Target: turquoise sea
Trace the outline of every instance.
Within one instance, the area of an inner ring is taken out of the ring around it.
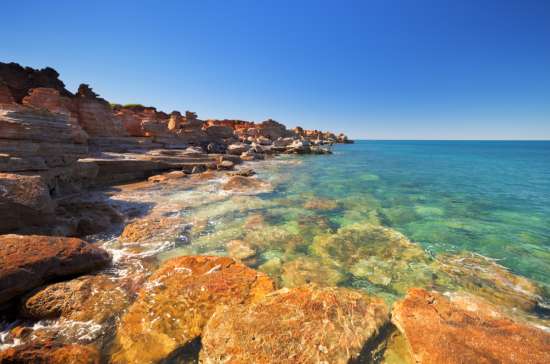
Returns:
[[[123,242],[122,254],[153,254],[161,261],[175,256],[200,254],[229,255],[270,275],[282,287],[293,287],[308,283],[356,288],[382,297],[391,303],[403,296],[410,287],[422,287],[447,292],[464,292],[481,296],[503,307],[548,318],[550,270],[550,142],[434,141],[359,141],[354,144],[334,146],[332,155],[281,156],[244,165],[258,172],[251,180],[260,181],[258,186],[236,191],[226,188],[227,176],[222,173],[187,178],[179,182],[123,190],[112,198],[124,201],[137,201],[151,205],[148,219],[157,216],[152,225],[156,231],[143,243],[129,245]],[[110,244],[115,250],[120,245],[116,237]]]

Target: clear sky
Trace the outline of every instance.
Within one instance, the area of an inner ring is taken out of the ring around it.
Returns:
[[[2,0],[2,19],[0,23],[0,61],[13,61],[33,67],[51,66],[59,71],[68,88],[74,92],[79,83],[88,83],[102,96],[112,102],[153,105],[162,110],[194,110],[203,118],[236,118],[260,121],[270,117],[289,125],[343,131],[355,138],[388,139],[485,139],[550,138],[550,0],[402,0],[322,1],[278,0],[220,1],[200,0],[156,1]]]

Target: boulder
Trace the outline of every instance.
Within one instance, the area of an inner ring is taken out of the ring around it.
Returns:
[[[204,330],[200,358],[203,363],[218,363],[223,362],[246,363],[346,363],[369,359],[370,350],[364,350],[368,344],[375,339],[389,319],[388,309],[382,300],[368,296],[358,292],[342,288],[319,288],[310,285],[291,289],[282,289],[266,296],[258,302],[251,304],[219,307],[209,321]]]
[[[227,147],[225,144],[221,143],[212,142],[207,145],[206,149],[208,153],[222,154],[226,153],[227,149]]]
[[[240,155],[250,149],[250,146],[244,143],[232,143],[234,144],[230,144],[227,148],[227,153],[229,154],[236,155]]]
[[[226,249],[227,247],[227,252],[230,257],[238,261],[250,262],[256,255],[256,250],[252,246],[241,240],[232,240],[227,243]]]
[[[39,286],[50,280],[73,275],[86,273],[105,266],[110,262],[111,257],[105,250],[76,238],[70,238],[28,235],[24,236],[11,234],[0,236],[0,304]]]
[[[212,126],[207,127],[205,131],[209,138],[216,140],[225,139],[231,138],[234,137],[234,132],[232,128],[227,126],[216,125],[212,125]]]
[[[68,345],[63,345],[52,342],[37,342],[9,348],[0,352],[0,362],[7,364],[29,363],[52,364],[64,363],[65,364],[100,364],[100,355],[97,349],[90,346],[76,345],[72,344]]]
[[[155,239],[160,239],[165,240],[187,242],[187,231],[189,227],[187,223],[185,223],[181,217],[175,216],[170,217],[162,216],[150,216],[138,219],[126,225],[120,237],[121,241],[126,244],[137,243],[144,243],[149,242]]]
[[[346,279],[346,275],[339,270],[337,266],[323,263],[320,259],[309,257],[300,257],[282,265],[282,270],[281,279],[284,287],[292,288],[311,283],[314,283],[320,286],[326,286],[333,287],[338,285]]]
[[[405,298],[394,306],[392,313],[392,320],[405,337],[415,361],[422,364],[438,363],[550,363],[550,333],[529,325],[516,322],[501,314],[496,307],[479,298],[472,297],[468,299],[454,300],[435,292],[429,292],[423,289],[410,289]]]
[[[112,363],[138,363],[159,362],[201,335],[205,324],[218,306],[227,305],[237,305],[256,302],[274,289],[274,284],[265,274],[257,272],[227,257],[199,256],[184,256],[169,260],[146,281],[137,298],[122,318],[115,339],[112,357]]]
[[[231,161],[227,160],[222,160],[218,165],[218,169],[226,170],[230,170],[234,168],[235,163]]]

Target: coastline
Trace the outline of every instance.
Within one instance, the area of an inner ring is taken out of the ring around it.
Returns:
[[[296,200],[309,212],[295,219],[295,201],[277,197],[275,201],[259,198],[273,192],[279,183],[293,184],[292,167],[303,162],[299,158],[271,159],[271,153],[244,150],[243,142],[231,143],[238,154],[205,153],[196,149],[166,149],[160,154],[124,152],[102,151],[104,158],[83,159],[85,164],[97,163],[106,177],[84,197],[71,194],[58,200],[56,208],[63,207],[63,218],[77,218],[76,232],[84,236],[94,236],[89,246],[106,247],[112,256],[106,262],[99,252],[90,252],[103,267],[71,272],[71,279],[56,277],[42,287],[27,287],[18,296],[11,314],[15,318],[2,333],[2,358],[8,361],[23,358],[41,358],[51,362],[68,357],[71,362],[154,362],[191,357],[207,362],[222,362],[230,351],[235,362],[272,362],[319,361],[338,362],[380,360],[436,362],[461,362],[464,358],[477,359],[480,352],[496,360],[507,360],[512,352],[516,358],[543,362],[548,357],[547,346],[549,332],[533,326],[532,314],[539,304],[537,287],[527,279],[515,275],[489,258],[468,254],[432,257],[403,234],[384,226],[371,211],[364,211],[369,220],[362,224],[351,223],[332,229],[323,213],[341,209],[341,202],[309,194]],[[384,302],[377,294],[344,286],[348,274],[399,293]],[[282,152],[299,154],[313,151],[301,138],[300,145],[290,142]],[[263,164],[273,163],[288,173],[270,180]],[[307,247],[312,256],[304,254],[304,238],[293,233],[297,225],[313,236]],[[290,214],[285,230],[271,222],[276,216]],[[120,186],[115,183],[135,179],[137,168],[145,181]],[[227,132],[227,122],[210,125],[220,134]],[[365,201],[346,201],[362,214]],[[33,206],[45,205],[40,193],[32,196]],[[103,139],[103,148],[121,147],[111,139]],[[33,237],[24,244],[31,249],[40,239]],[[190,239],[201,241],[196,252],[189,245]],[[75,181],[86,191],[90,185],[83,181],[90,176]],[[72,265],[72,255],[56,257]],[[115,225],[120,229],[105,236],[101,234]],[[459,347],[464,356],[448,356]],[[445,320],[433,315],[434,309],[446,315]],[[247,227],[244,237],[239,228],[244,223]],[[165,168],[181,170],[161,174]],[[252,163],[266,154],[265,162]],[[282,241],[288,244],[278,256]],[[22,180],[24,192],[32,191]],[[57,186],[59,191],[68,190],[67,185]],[[51,192],[51,186],[36,190]],[[220,241],[229,243],[220,251]],[[520,339],[510,342],[511,335]],[[481,283],[483,291],[475,291]],[[262,216],[264,210],[272,215]]]

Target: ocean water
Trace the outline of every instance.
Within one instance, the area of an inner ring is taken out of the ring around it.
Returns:
[[[311,195],[345,201],[365,202],[374,205],[382,224],[397,230],[429,251],[435,253],[467,250],[496,259],[514,272],[544,283],[550,283],[550,142],[466,141],[359,141],[352,145],[337,145],[332,156],[319,158],[314,156],[304,157],[303,163],[292,168],[292,178],[279,186],[271,198]],[[362,222],[362,214],[350,214],[344,209],[327,214],[335,225]]]

